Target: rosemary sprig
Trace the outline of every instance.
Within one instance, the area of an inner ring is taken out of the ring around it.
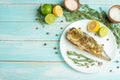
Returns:
[[[97,65],[102,65],[102,62],[96,61],[83,55],[83,54],[79,54],[73,51],[67,51],[68,58],[73,61],[74,64],[78,65],[78,66],[90,66],[90,65],[92,66],[95,65],[97,63]],[[77,58],[74,58],[74,57],[77,57]],[[75,56],[73,57],[73,56]],[[79,57],[79,58],[78,58]]]

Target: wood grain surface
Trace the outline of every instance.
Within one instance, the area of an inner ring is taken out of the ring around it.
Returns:
[[[87,74],[76,71],[69,66],[67,64],[62,57],[61,52],[60,54],[59,44],[60,38],[63,31],[71,22],[66,22],[65,18],[61,17],[57,18],[57,20],[54,24],[48,25],[46,24],[44,28],[40,23],[36,21],[37,10],[40,5],[46,3],[56,4],[63,3],[63,0],[0,0],[0,80],[89,80],[120,80],[119,76],[120,74],[120,49],[117,49],[116,56],[109,66],[105,68],[101,71],[101,72],[93,74]],[[120,5],[120,0],[79,0],[81,4],[87,4],[92,8],[98,10],[99,10],[100,7],[108,13],[110,7],[114,5]]]

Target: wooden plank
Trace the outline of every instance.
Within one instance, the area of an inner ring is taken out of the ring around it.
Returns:
[[[26,4],[22,5],[6,5],[2,4],[1,6],[0,4],[0,21],[36,21],[35,18],[36,20],[37,10],[39,6],[39,5],[34,4],[36,5],[24,5]],[[113,5],[98,5],[94,4],[96,5],[90,5],[90,7],[95,9],[98,10],[99,10],[99,7],[103,7],[101,8],[106,11],[108,13],[109,8]],[[64,17],[61,17],[56,21],[60,22],[61,19],[64,19]]]
[[[34,22],[0,22],[0,40],[59,40],[60,38],[60,36],[65,28],[66,28],[69,23],[59,22],[58,24],[58,22],[54,24],[48,25],[46,24],[44,28],[41,24],[40,26],[40,23]]]
[[[120,80],[120,77],[118,77],[120,73],[120,69],[115,67],[120,65],[120,63],[116,63],[112,64],[105,68],[103,68],[103,70],[98,73],[91,74],[87,74],[79,72],[74,70],[65,63],[63,62],[59,62],[55,63],[57,62],[37,63],[10,63],[12,62],[8,63],[0,62],[0,80],[17,80],[15,79],[20,80],[51,80],[49,79],[54,80],[89,80],[87,79],[92,80],[102,80],[100,79],[105,80]],[[112,72],[109,71],[112,70]]]
[[[40,0],[17,0],[19,1],[13,0],[0,0],[0,4],[34,4],[47,3],[61,3],[65,0],[44,0],[46,1]],[[86,0],[78,0],[83,4],[119,4],[120,2],[120,0],[108,0],[110,1],[104,0],[88,0],[90,1]]]
[[[13,4],[11,3],[17,4],[15,3],[20,4],[35,4],[48,3],[62,3],[64,1],[62,0],[21,0],[17,1],[13,0],[0,0],[0,3],[3,4]]]
[[[60,36],[65,27],[67,27],[68,24],[70,24],[70,23],[66,23],[65,19],[64,18],[64,17],[57,18],[57,20],[55,24],[49,25],[48,26],[46,23],[45,28],[41,28],[43,27],[36,21],[35,20],[35,14],[31,15],[33,14],[27,14],[29,13],[33,10],[34,13],[34,10],[32,9],[31,11],[31,8],[33,8],[31,5],[10,5],[10,7],[6,7],[3,5],[1,5],[0,8],[0,13],[1,11],[0,16],[0,40],[59,40],[60,38]],[[89,5],[92,7],[97,9],[97,10],[103,5]],[[107,13],[108,11],[108,10],[110,6],[110,5],[108,6],[103,6],[103,8]],[[48,35],[46,35],[47,32],[51,33]],[[37,30],[34,28],[38,27],[39,29]],[[62,24],[61,20],[65,21]],[[34,4],[34,9],[35,7],[36,6],[37,8],[37,5],[35,5]],[[61,28],[62,26],[62,30]],[[24,10],[25,9],[27,10]],[[26,12],[23,12],[24,11]],[[57,35],[59,36],[56,36]]]
[[[0,41],[0,60],[3,61],[64,61],[60,52],[59,45],[59,41],[39,41],[35,40],[37,41]],[[119,55],[120,51],[119,48],[116,53],[116,57],[115,57],[114,61],[117,60],[119,60],[120,54]],[[46,42],[46,46],[45,44]]]
[[[59,48],[59,41],[0,41],[0,60],[5,61],[5,60],[8,61],[8,60],[11,61],[9,60],[14,61],[63,61],[63,60],[60,53]]]
[[[39,6],[35,5],[0,5],[0,19],[1,17],[0,21],[35,21],[37,12],[37,8],[40,6],[38,5]]]

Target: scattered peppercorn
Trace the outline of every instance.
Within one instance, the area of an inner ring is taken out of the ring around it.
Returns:
[[[80,56],[77,57],[80,58]]]
[[[38,18],[34,19],[37,20],[38,20]]]
[[[63,27],[59,28],[62,29],[63,29]]]
[[[98,34],[95,33],[94,35],[96,36]]]
[[[48,44],[44,43],[44,47],[45,46]]]
[[[109,70],[109,72],[112,72],[112,70]]]
[[[120,62],[118,61],[117,59],[116,63]]]
[[[85,66],[88,68],[89,68],[89,66]]]
[[[108,37],[107,40],[108,41],[109,41]]]
[[[55,54],[58,54],[58,52],[55,52]]]
[[[54,35],[57,36],[58,36],[58,34]]]
[[[120,66],[117,66],[117,70],[119,67]]]
[[[38,30],[38,27],[34,28],[37,30]]]
[[[101,45],[104,46],[104,44]]]
[[[63,22],[63,20],[60,21]]]
[[[85,63],[85,65],[88,65],[88,63]]]
[[[57,49],[55,46],[53,49]]]
[[[48,35],[49,35],[49,32],[45,33]]]
[[[103,63],[102,62],[98,62],[98,64],[100,67]]]

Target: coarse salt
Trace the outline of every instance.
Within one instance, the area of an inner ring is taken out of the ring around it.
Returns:
[[[66,6],[72,10],[78,9],[77,8],[77,4],[78,6],[77,2],[74,1],[74,0],[70,0],[66,2]]]
[[[112,19],[116,21],[120,21],[120,8],[112,8],[110,11],[110,15]]]

